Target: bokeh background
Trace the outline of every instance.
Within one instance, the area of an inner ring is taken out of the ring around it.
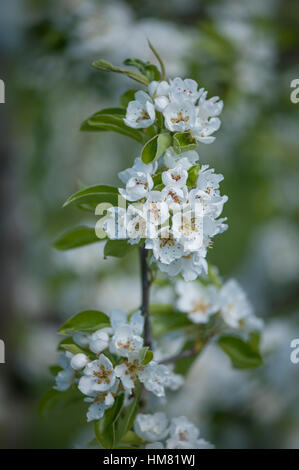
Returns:
[[[256,311],[266,321],[262,345],[266,364],[257,371],[245,372],[233,370],[224,354],[210,346],[194,366],[183,390],[170,401],[169,414],[185,414],[200,426],[203,436],[220,448],[299,448],[299,366],[290,362],[290,340],[299,337],[299,204],[298,122],[299,105],[290,102],[290,82],[299,76],[299,3],[291,0],[169,0],[165,1],[121,0],[12,0],[1,3],[0,24],[1,65],[0,76],[6,83],[6,104],[0,105],[1,191],[1,298],[0,334],[6,345],[6,364],[0,364],[0,448],[49,448],[80,447],[90,430],[77,403],[40,418],[37,412],[38,400],[54,382],[48,367],[56,362],[57,328],[66,318],[84,309],[95,308],[108,312],[113,308],[132,309],[139,305],[140,295],[137,259],[103,260],[101,243],[63,253],[52,249],[53,242],[65,229],[88,220],[85,213],[71,209],[62,209],[62,202],[81,184],[117,184],[117,172],[131,165],[139,150],[138,145],[119,135],[79,133],[81,120],[103,107],[118,106],[119,95],[131,84],[126,78],[97,72],[89,66],[93,60],[103,58],[119,65],[127,57],[152,58],[145,41],[149,37],[164,59],[169,76],[192,77],[209,90],[209,96],[219,95],[225,102],[221,128],[213,145],[199,145],[200,162],[210,164],[226,176],[221,190],[230,197],[223,212],[228,218],[229,230],[217,238],[209,259],[218,266],[224,279],[235,275],[247,291]],[[167,302],[168,291],[153,294]]]

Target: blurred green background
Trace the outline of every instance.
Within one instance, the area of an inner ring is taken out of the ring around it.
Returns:
[[[55,349],[59,339],[55,332],[64,319],[84,309],[95,308],[108,312],[113,308],[132,309],[139,305],[138,259],[103,260],[101,243],[63,253],[52,249],[53,241],[66,229],[78,223],[95,221],[74,209],[62,209],[62,203],[81,184],[118,184],[117,172],[131,165],[140,147],[119,135],[79,133],[81,120],[103,107],[117,106],[120,94],[130,85],[129,79],[97,72],[89,64],[100,57],[120,65],[127,56],[153,60],[145,40],[150,39],[165,61],[169,77],[192,77],[209,91],[209,96],[218,95],[225,101],[221,128],[213,145],[199,145],[200,162],[209,164],[225,176],[221,191],[230,197],[223,211],[228,218],[229,230],[216,239],[208,259],[217,265],[223,278],[236,276],[245,288],[258,314],[265,319],[264,340],[265,367],[253,372],[234,372],[226,359],[211,346],[196,364],[180,396],[173,397],[168,411],[186,415],[198,423],[204,436],[220,448],[299,447],[299,367],[290,362],[290,340],[299,337],[299,200],[298,126],[299,105],[290,101],[290,82],[299,76],[299,3],[291,0],[183,0],[152,1],[84,0],[11,0],[1,4],[0,26],[1,66],[0,78],[6,83],[6,104],[1,104],[1,175],[2,255],[0,336],[6,343],[6,364],[0,364],[0,448],[60,448],[81,446],[90,433],[82,408],[75,404],[44,417],[37,415],[38,400],[53,383],[48,367],[57,360]]]

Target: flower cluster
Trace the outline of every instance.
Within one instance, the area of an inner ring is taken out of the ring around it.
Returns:
[[[124,392],[129,399],[138,381],[142,383],[147,390],[159,397],[165,396],[165,387],[175,391],[184,382],[181,376],[173,373],[170,367],[153,361],[144,361],[145,352],[142,335],[144,323],[144,319],[140,311],[135,312],[128,319],[126,314],[120,310],[113,310],[110,315],[111,327],[102,328],[90,334],[77,331],[73,336],[73,342],[85,350],[76,354],[68,352],[62,353],[59,361],[61,368],[57,375],[55,389],[61,391],[65,391],[74,383],[85,396],[85,401],[90,403],[87,415],[88,421],[100,419],[106,410],[112,406],[117,395]]]
[[[197,151],[191,150],[177,155],[171,146],[166,150],[160,168],[157,163],[151,164],[144,164],[140,158],[136,159],[133,167],[122,172],[118,175],[125,185],[124,189],[120,188],[119,192],[123,198],[130,202],[128,208],[114,207],[108,210],[109,216],[106,220],[104,227],[109,239],[127,238],[131,244],[145,242],[145,248],[152,251],[152,259],[161,271],[172,277],[182,273],[185,280],[194,280],[197,276],[207,273],[206,253],[212,238],[226,229],[225,219],[219,217],[228,196],[220,196],[219,185],[224,176],[216,173],[206,165],[199,167]],[[190,172],[194,167],[197,171],[193,183],[189,184],[189,179]],[[154,183],[158,178],[158,184]]]
[[[148,414],[137,414],[134,425],[134,429],[136,433],[142,440],[146,442],[145,449],[211,449],[215,447],[203,439],[199,437],[199,430],[183,416],[172,418],[170,425],[164,412],[162,412],[158,412],[152,415]]]
[[[178,281],[176,285],[176,291],[178,295],[177,304],[178,309],[182,312],[187,313],[189,319],[196,324],[206,324],[213,315],[218,314],[227,326],[234,329],[246,329],[247,331],[260,330],[262,326],[262,321],[256,317],[244,291],[240,285],[233,278],[218,288],[213,285],[209,285],[205,286],[197,281],[189,283],[182,281]]]
[[[212,134],[219,129],[221,123],[218,117],[222,111],[223,103],[217,96],[207,99],[207,92],[202,88],[198,90],[198,85],[194,80],[188,79],[182,79],[178,77],[169,82],[165,81],[160,82],[156,81],[151,82],[148,88],[148,93],[141,91],[135,92],[135,100],[129,103],[127,109],[126,117],[124,121],[127,126],[137,129],[149,127],[154,124],[156,117],[156,113],[162,113],[164,120],[166,129],[173,133],[190,132],[197,141],[208,144],[213,142],[215,138]]]

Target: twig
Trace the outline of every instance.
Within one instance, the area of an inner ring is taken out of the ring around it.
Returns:
[[[178,354],[170,357],[161,361],[160,360],[160,364],[167,364],[175,362],[180,359],[182,359],[192,357],[196,355],[199,351],[198,348],[194,347],[191,347],[193,348],[181,352],[181,353]]]
[[[141,310],[145,320],[144,327],[144,342],[145,346],[147,346],[152,350],[151,326],[150,322],[149,309],[150,284],[149,272],[146,259],[147,255],[147,252],[143,244],[140,248],[140,262],[141,272],[142,294],[142,301]]]

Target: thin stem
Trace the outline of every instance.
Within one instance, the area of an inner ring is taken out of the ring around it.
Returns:
[[[199,351],[197,347],[193,347],[189,349],[181,352],[181,353],[178,354],[170,357],[159,362],[162,364],[169,364],[177,361],[177,360],[191,357],[195,356]]]
[[[151,326],[150,322],[149,309],[150,284],[149,270],[146,259],[147,255],[147,251],[145,248],[144,243],[140,248],[140,262],[141,272],[142,294],[142,301],[141,310],[145,320],[144,327],[144,342],[145,346],[147,346],[152,350]]]

